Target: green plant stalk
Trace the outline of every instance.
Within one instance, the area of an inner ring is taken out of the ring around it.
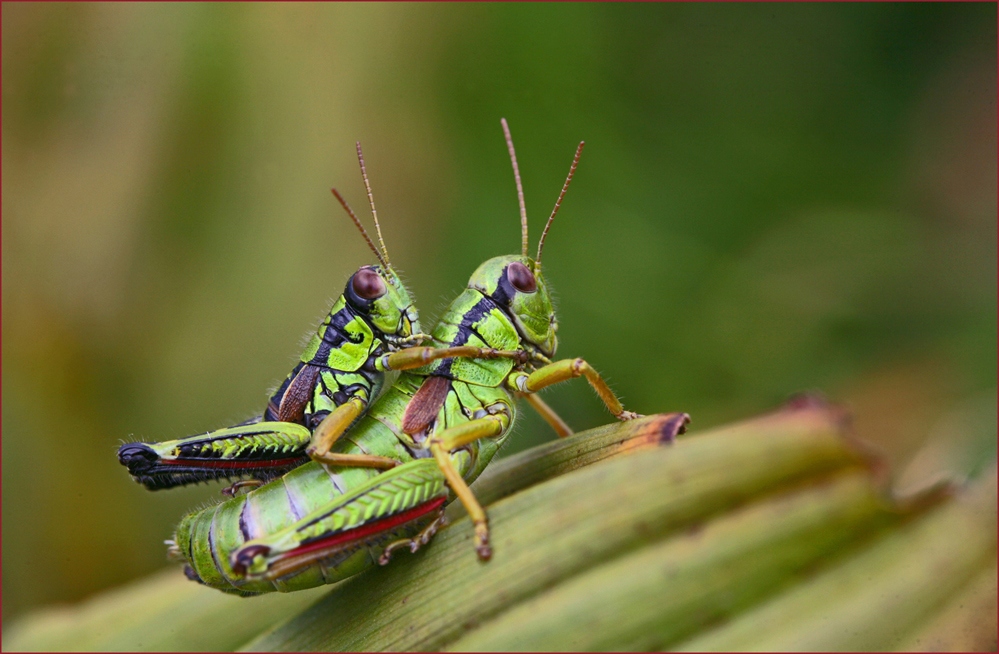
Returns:
[[[557,439],[511,456],[493,462],[471,486],[476,495],[485,506],[521,490],[580,468],[620,455],[663,446],[684,432],[688,421],[682,413],[653,415],[624,423],[612,423],[579,433],[567,438]],[[462,505],[456,502],[448,507],[447,516],[451,523],[466,514]],[[753,424],[748,420],[744,425]]]
[[[524,602],[451,645],[454,651],[603,651],[607,650],[634,651],[660,650],[708,625],[743,609],[788,583],[804,569],[893,518],[872,486],[867,472],[854,469],[759,501],[622,558],[589,571]]]
[[[189,581],[175,565],[170,569],[94,597],[77,607],[45,609],[17,622],[4,632],[3,649],[9,651],[231,651],[261,632],[311,604],[327,589],[317,589],[291,594],[277,594],[249,601],[215,592]]]
[[[898,648],[899,651],[995,651],[997,647],[997,614],[999,607],[997,600],[997,567],[994,560],[987,564],[967,586],[959,591],[928,624],[923,625],[906,638]]]
[[[471,525],[464,520],[437,535],[432,547],[340,584],[314,606],[247,646],[248,650],[389,650],[440,649],[462,636],[475,622],[488,619],[520,601],[571,576],[768,491],[856,463],[858,457],[845,445],[837,424],[828,410],[812,409],[780,412],[742,425],[678,441],[675,446],[652,449],[579,470],[525,490],[489,507],[496,554],[487,565],[470,556]]]
[[[497,461],[487,468],[471,487],[485,506],[531,486],[603,460],[662,446],[677,438],[685,439],[686,422],[682,420],[683,414],[654,414],[625,424],[613,423],[582,432],[570,438],[559,439]],[[756,438],[775,433],[790,433],[802,435],[835,432],[845,438],[844,417],[840,410],[831,406],[814,403],[803,407],[786,406],[768,414],[699,433],[697,438],[726,436]],[[452,521],[464,515],[464,509],[458,504],[451,504],[447,514]],[[853,443],[849,446],[861,457],[872,457],[861,444]]]
[[[996,478],[994,470],[957,500],[941,506],[902,528],[893,530],[863,551],[764,605],[680,646],[683,651],[734,651],[885,650],[899,648],[908,634],[928,615],[996,557]]]

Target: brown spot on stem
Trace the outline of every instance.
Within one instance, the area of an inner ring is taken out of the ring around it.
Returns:
[[[844,433],[851,429],[853,421],[852,414],[843,406],[830,402],[823,393],[816,391],[807,391],[793,394],[777,409],[777,413],[789,413],[801,411],[812,411],[822,414],[835,425],[836,429]]]
[[[672,413],[665,416],[663,421],[659,428],[659,443],[671,443],[675,441],[677,435],[682,434],[686,432],[686,426],[690,421],[690,416],[685,413]]]
[[[829,408],[830,404],[825,396],[821,392],[815,391],[793,393],[784,403],[781,409],[792,411],[806,409],[822,409]]]

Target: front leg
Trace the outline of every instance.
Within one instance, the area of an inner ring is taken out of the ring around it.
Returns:
[[[520,363],[525,363],[529,356],[524,350],[501,350],[471,346],[456,346],[445,348],[421,347],[411,347],[378,357],[374,363],[375,369],[383,372],[397,370],[407,370],[422,367],[436,360],[447,358],[459,358],[487,359],[506,358],[513,359]]]
[[[596,371],[582,358],[559,360],[544,366],[530,374],[518,371],[509,376],[507,383],[512,390],[527,394],[532,394],[551,385],[582,376],[586,378],[610,412],[618,419],[624,421],[640,417],[640,414],[625,410],[616,396]]]

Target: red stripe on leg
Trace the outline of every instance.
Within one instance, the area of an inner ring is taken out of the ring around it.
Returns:
[[[426,515],[443,506],[446,501],[446,496],[441,496],[408,510],[361,526],[353,529],[315,540],[291,550],[284,555],[288,557],[297,556],[320,550],[347,544],[364,539],[376,534],[388,531]]]
[[[306,457],[294,457],[285,459],[265,460],[223,460],[201,459],[161,459],[156,465],[180,465],[195,468],[211,468],[232,469],[236,470],[279,467],[290,465],[303,461]]]

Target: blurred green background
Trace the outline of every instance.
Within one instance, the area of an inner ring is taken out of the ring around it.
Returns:
[[[687,410],[697,429],[767,410],[796,390],[819,389],[855,410],[857,433],[881,444],[902,465],[929,437],[960,425],[996,436],[996,4],[678,5],[386,5],[2,4],[3,614],[5,620],[39,604],[73,600],[165,566],[163,540],[184,511],[218,496],[219,485],[152,494],[131,483],[114,454],[124,439],[164,440],[232,424],[262,411],[268,390],[288,373],[301,344],[353,270],[373,257],[328,192],[336,184],[359,210],[366,206],[352,144],[361,139],[393,262],[403,271],[429,325],[481,260],[520,248],[516,193],[498,119],[511,121],[535,244],[581,138],[588,142],[581,165],[546,246],[546,275],[557,291],[562,355],[587,357],[638,412]],[[609,419],[584,383],[551,390],[545,398],[579,430]],[[525,413],[510,451],[551,438],[538,419]]]

